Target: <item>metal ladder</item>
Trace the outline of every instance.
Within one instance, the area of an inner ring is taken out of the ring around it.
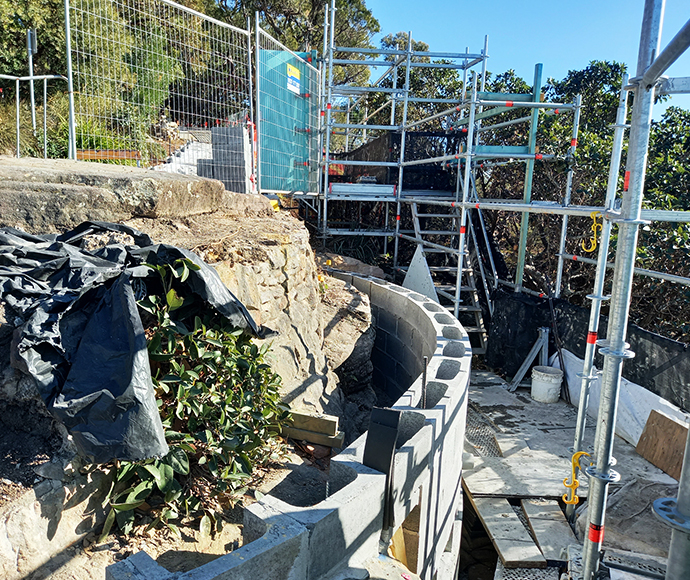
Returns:
[[[434,213],[420,213],[418,202],[411,202],[411,209],[415,236],[425,258],[432,254],[446,254],[446,266],[429,266],[436,292],[442,304],[453,314],[457,302],[458,317],[471,338],[474,354],[486,354],[487,333],[482,314],[475,274],[470,258],[475,257],[486,289],[488,289],[481,260],[476,253],[477,244],[474,228],[470,227],[472,243],[465,246],[464,255],[453,264],[452,259],[459,258],[457,249],[460,233],[460,214],[457,208],[445,206],[435,206]],[[439,229],[423,229],[420,219],[425,220],[437,219],[444,225]],[[449,283],[441,279],[445,274],[460,282],[460,291],[456,299],[456,283]],[[433,242],[428,238],[441,236],[446,243]],[[457,277],[458,263],[462,269],[461,277]]]

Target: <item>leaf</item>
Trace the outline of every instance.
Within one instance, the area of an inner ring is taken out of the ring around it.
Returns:
[[[130,503],[124,502],[126,503],[116,503],[118,504],[111,503],[111,508],[118,512],[133,510],[141,506],[144,502],[144,500],[139,501],[135,501]]]
[[[202,537],[207,538],[211,536],[212,521],[210,517],[206,514],[201,518],[200,527],[200,533]]]
[[[174,524],[170,523],[166,521],[167,522],[165,522],[168,528],[174,533],[176,537],[181,538],[181,534],[179,528]]]
[[[186,476],[189,472],[189,461],[186,453],[183,449],[176,447],[171,449],[169,453],[164,457],[162,461],[170,465],[175,472]]]
[[[131,532],[134,522],[134,513],[133,509],[128,511],[118,511],[116,514],[116,519],[119,527],[126,536]]]
[[[111,508],[111,509],[106,518],[101,535],[98,540],[98,544],[102,542],[106,539],[109,534],[113,524],[115,521],[116,514],[115,509]]]
[[[183,305],[184,299],[180,298],[175,289],[170,289],[166,295],[166,301],[169,308],[171,312],[179,308]]]

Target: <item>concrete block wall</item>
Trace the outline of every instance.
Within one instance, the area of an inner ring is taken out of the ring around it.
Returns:
[[[348,569],[344,577],[365,577],[365,561],[377,557],[381,548],[414,511],[414,520],[417,524],[416,572],[424,580],[452,580],[459,555],[462,492],[460,483],[471,357],[469,338],[461,325],[440,306],[425,297],[382,280],[332,272],[334,276],[351,283],[370,297],[378,337],[372,358],[375,370],[374,378],[396,402],[394,407],[402,412],[392,480],[393,528],[383,529],[383,510],[386,476],[362,464],[366,433],[333,459],[343,469],[352,470],[357,477],[330,497],[309,508],[293,506],[269,495],[245,510],[245,545],[238,550],[185,574],[183,580],[219,580],[227,578],[261,580],[287,579],[300,580],[334,579]],[[107,568],[107,580],[123,580],[154,575],[157,580],[171,580],[174,576],[144,556],[137,555]],[[424,356],[428,357],[426,392],[426,406],[422,405],[422,373]]]

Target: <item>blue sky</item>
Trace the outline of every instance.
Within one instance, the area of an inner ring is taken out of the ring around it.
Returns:
[[[627,63],[629,72],[635,72],[644,0],[581,0],[566,2],[555,0],[455,0],[366,0],[366,4],[380,23],[383,34],[411,30],[413,39],[426,42],[432,51],[463,52],[468,45],[471,52],[479,52],[483,46],[485,34],[489,36],[489,52],[488,71],[499,73],[512,68],[529,83],[533,78],[534,64],[544,63],[544,76],[563,79],[568,71],[585,68],[591,60],[606,60]],[[662,37],[662,49],[690,17],[690,0],[667,0]],[[690,51],[688,51],[665,73],[672,77],[690,76]],[[690,109],[690,95],[675,95],[667,104]],[[654,118],[659,119],[665,105],[655,105]]]

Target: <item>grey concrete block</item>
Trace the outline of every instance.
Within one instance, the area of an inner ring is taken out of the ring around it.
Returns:
[[[392,335],[387,338],[386,343],[386,352],[388,355],[396,360],[402,360],[404,347],[403,343],[396,336]]]
[[[214,163],[213,159],[197,159],[197,172],[198,176],[210,178],[214,178]]]
[[[395,377],[396,369],[396,361],[387,354],[375,348],[372,352],[372,362],[375,368],[379,369],[386,377]]]
[[[415,328],[404,318],[399,318],[397,325],[397,334],[399,339],[405,343],[408,347],[413,348],[414,342],[416,335]]]
[[[376,328],[376,333],[374,341],[374,349],[378,350],[382,354],[386,353],[386,348],[388,333],[379,327]]]
[[[395,379],[398,385],[405,391],[412,385],[414,379],[408,371],[399,363],[396,366]]]
[[[106,580],[171,580],[175,575],[156,563],[146,552],[140,551],[126,559],[111,565],[106,568]]]
[[[361,292],[370,296],[371,292],[372,282],[366,279],[358,277],[351,277],[352,281],[351,283]]]
[[[406,343],[402,348],[400,355],[398,356],[398,360],[411,376],[416,378],[421,373],[423,365],[423,358],[413,351]]]
[[[234,551],[182,575],[176,576],[176,580],[290,580],[307,578],[309,551],[309,534],[307,528],[292,518],[266,506],[260,508],[266,511],[264,516],[267,527],[266,534]]]
[[[380,329],[385,331],[392,335],[397,335],[397,321],[398,317],[396,316],[395,311],[389,311],[381,307],[380,307],[377,318],[377,330]]]

